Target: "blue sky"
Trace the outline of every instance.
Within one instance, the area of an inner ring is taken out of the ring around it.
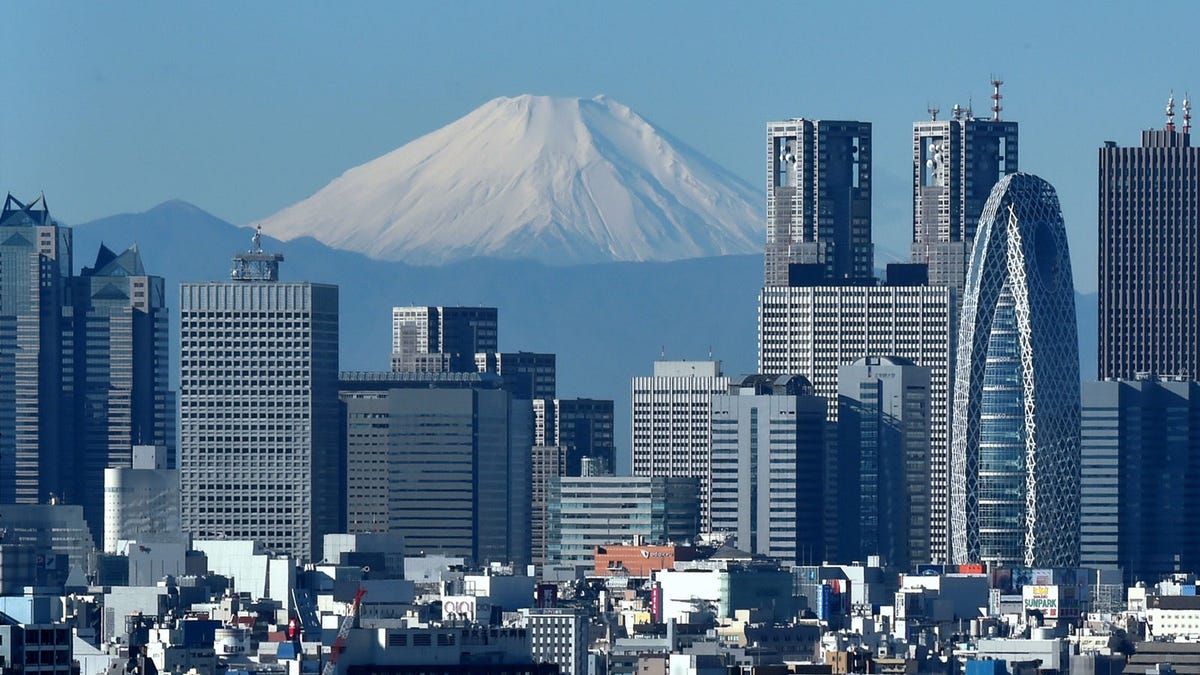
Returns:
[[[1164,101],[1173,87],[1179,101],[1196,71],[1194,7],[1181,2],[1139,3],[1028,2],[958,3],[455,2],[303,3],[9,3],[0,26],[0,78],[6,89],[0,112],[0,188],[23,196],[45,191],[53,212],[67,223],[146,208],[179,197],[236,223],[249,223],[311,194],[341,172],[454,120],[492,97],[525,93],[577,96],[610,95],[759,187],[764,183],[764,123],[792,116],[865,119],[874,123],[875,240],[880,250],[905,254],[910,234],[910,128],[931,102],[946,110],[973,95],[976,112],[987,108],[991,73],[1004,77],[1005,118],[1021,122],[1021,169],[1045,177],[1058,188],[1070,234],[1078,288],[1095,289],[1096,150],[1106,139],[1135,145],[1140,129],[1162,126]]]

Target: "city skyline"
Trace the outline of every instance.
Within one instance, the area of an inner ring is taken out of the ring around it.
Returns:
[[[754,126],[796,114],[831,119],[864,119],[874,124],[875,184],[874,226],[877,251],[905,259],[908,251],[910,126],[933,104],[947,114],[954,103],[986,111],[993,73],[1005,79],[1002,118],[1023,120],[1023,162],[1058,185],[1075,250],[1095,245],[1096,185],[1076,166],[1090,165],[1102,141],[1132,142],[1138,130],[1161,126],[1163,105],[1172,88],[1180,98],[1190,84],[1169,67],[1187,34],[1179,24],[1148,21],[1131,8],[1097,7],[1083,13],[1040,7],[1047,19],[988,50],[970,49],[982,27],[1004,25],[1010,6],[953,7],[938,15],[952,58],[933,70],[911,66],[928,58],[924,22],[903,8],[879,5],[851,30],[828,8],[777,8],[780,21],[801,28],[797,42],[831,56],[826,68],[801,69],[788,87],[771,86],[767,41],[755,40],[761,18],[755,11],[700,4],[681,12],[668,5],[612,13],[595,7],[453,8],[425,4],[381,9],[378,21],[353,21],[311,8],[290,13],[265,3],[231,21],[219,8],[146,8],[127,5],[93,15],[89,7],[17,6],[0,71],[13,85],[55,101],[35,117],[17,108],[0,116],[0,179],[16,194],[57,194],[56,213],[67,224],[147,207],[179,197],[245,225],[302,198],[342,171],[447,123],[494,96],[528,92],[583,96],[605,93],[634,107],[754,186],[760,185]],[[1093,41],[1064,40],[1055,28],[1056,17],[1082,36],[1119,24],[1144,46],[1128,58]],[[347,39],[356,48],[332,61],[300,45]],[[396,26],[429,25],[409,44],[384,39]],[[1083,260],[1076,270],[1079,290],[1095,290],[1093,261]],[[1043,64],[1052,62],[1076,74],[1068,83]],[[860,55],[839,46],[866,42],[879,48]],[[398,75],[381,87],[375,71],[364,63]],[[54,59],[37,59],[47,43],[59,45]],[[79,125],[73,110],[89,109],[87,123]],[[869,54],[887,52],[894,57],[873,64]],[[481,61],[458,53],[466,43],[468,53],[491,55]],[[700,105],[736,97],[736,106]],[[436,40],[451,25],[457,39]],[[670,88],[659,86],[664,72],[672,73]],[[564,57],[553,63],[541,58],[547,51]],[[443,58],[414,58],[424,50]]]

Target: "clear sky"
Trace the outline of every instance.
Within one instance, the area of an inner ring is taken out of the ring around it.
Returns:
[[[1140,129],[1162,126],[1166,96],[1174,87],[1178,103],[1189,86],[1200,96],[1195,38],[1197,8],[1194,3],[992,2],[919,3],[899,2],[406,2],[304,3],[255,1],[247,3],[7,2],[0,25],[0,79],[6,89],[0,111],[0,188],[23,196],[45,191],[53,213],[68,224],[149,207],[179,197],[238,224],[249,223],[307,196],[341,172],[458,118],[492,97],[525,93],[577,96],[610,95],[759,187],[764,184],[764,123],[793,116],[860,119],[874,122],[874,237],[883,263],[888,250],[905,255],[910,235],[911,126],[932,102],[945,111],[972,96],[977,114],[987,109],[991,73],[1004,77],[1004,117],[1021,122],[1020,168],[1046,178],[1058,188],[1069,230],[1078,288],[1095,290],[1096,150],[1106,139],[1136,145]]]

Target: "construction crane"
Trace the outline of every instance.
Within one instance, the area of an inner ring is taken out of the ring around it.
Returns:
[[[333,675],[336,671],[336,663],[340,655],[345,650],[345,641],[359,614],[361,599],[366,593],[366,589],[360,586],[353,600],[349,614],[345,617],[341,625],[327,661],[322,671],[322,675]]]

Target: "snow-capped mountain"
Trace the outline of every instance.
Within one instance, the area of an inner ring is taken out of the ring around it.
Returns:
[[[617,102],[604,96],[588,99],[525,96],[494,99],[455,122],[342,174],[314,195],[261,221],[264,232],[283,241],[307,235],[336,248],[361,252],[375,258],[422,264],[440,264],[471,257],[530,258],[555,265],[618,260],[666,260],[761,251],[765,237],[761,192]]]

